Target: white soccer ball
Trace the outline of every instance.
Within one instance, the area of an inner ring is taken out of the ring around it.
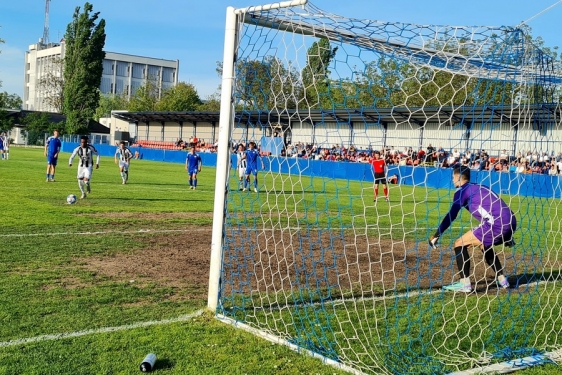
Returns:
[[[69,195],[68,195],[66,200],[68,204],[72,204],[76,203],[77,199],[76,195],[72,194],[71,194]]]

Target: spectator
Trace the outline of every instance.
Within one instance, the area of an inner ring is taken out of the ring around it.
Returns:
[[[435,159],[435,153],[436,151],[434,147],[430,143],[427,148],[427,162],[432,163]]]

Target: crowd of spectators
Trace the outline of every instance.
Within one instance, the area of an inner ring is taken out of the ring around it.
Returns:
[[[210,153],[215,153],[217,150],[217,146],[216,142],[210,142],[212,143],[207,142],[203,139],[200,139],[194,136],[191,136],[188,141],[185,141],[181,138],[177,138],[176,143],[175,141],[175,146],[180,147],[184,150],[188,150],[195,146],[197,152]]]
[[[515,155],[511,155],[505,150],[491,154],[484,149],[459,151],[459,149],[446,150],[442,147],[435,147],[430,144],[425,148],[419,148],[415,150],[411,147],[404,147],[401,151],[392,146],[387,147],[381,151],[387,165],[410,166],[426,166],[442,168],[453,168],[459,166],[468,166],[471,170],[520,173],[536,173],[554,175],[562,174],[562,151],[555,156],[553,152],[521,151]],[[369,163],[374,151],[372,147],[366,150],[360,150],[352,145],[348,147],[336,144],[329,148],[323,148],[311,143],[304,143],[299,141],[294,145],[289,145],[281,151],[281,156],[318,160]]]

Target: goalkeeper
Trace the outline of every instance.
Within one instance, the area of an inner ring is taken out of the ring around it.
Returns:
[[[479,221],[480,225],[467,232],[454,242],[454,249],[456,261],[461,278],[458,282],[442,287],[446,290],[469,293],[472,289],[470,278],[470,262],[468,248],[478,246],[483,251],[485,260],[495,273],[497,285],[505,289],[509,288],[509,282],[503,273],[503,269],[499,259],[492,248],[497,245],[513,246],[512,236],[516,229],[516,219],[513,213],[506,203],[488,187],[470,183],[470,171],[468,167],[461,166],[453,170],[453,183],[457,189],[454,195],[452,206],[443,219],[436,232],[429,240],[430,246],[434,247],[441,236],[456,218],[462,207],[466,208],[474,218]]]

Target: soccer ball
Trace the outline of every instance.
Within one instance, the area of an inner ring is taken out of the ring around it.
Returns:
[[[76,195],[72,194],[71,194],[69,195],[68,195],[66,200],[68,204],[72,204],[76,203],[77,199]]]

